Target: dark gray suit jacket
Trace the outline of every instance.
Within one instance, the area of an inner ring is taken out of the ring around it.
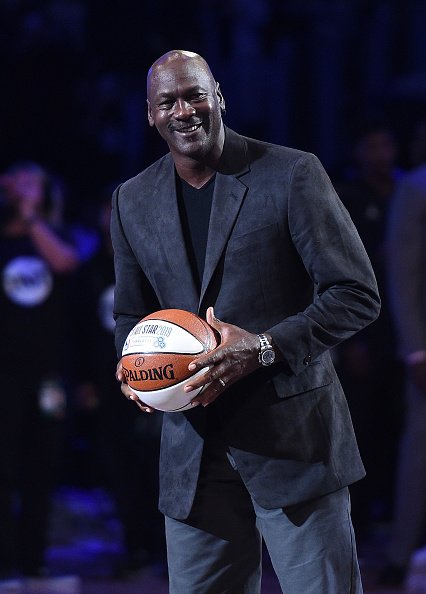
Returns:
[[[177,205],[174,165],[170,153],[118,188],[113,197],[112,231],[116,273],[115,313],[117,322],[116,341],[118,354],[131,327],[147,313],[160,308],[180,308],[204,314],[208,305],[214,305],[216,317],[256,333],[269,331],[287,361],[258,371],[229,388],[213,405],[221,420],[221,430],[248,490],[259,504],[267,508],[281,507],[336,490],[361,478],[364,474],[346,401],[330,358],[329,349],[373,321],[379,313],[379,299],[373,271],[358,234],[315,155],[246,138],[226,128],[225,148],[216,178],[201,296],[194,285],[184,243]],[[208,408],[197,407],[189,412],[164,414],[160,467],[160,509],[169,516],[183,519],[189,514],[195,493]]]

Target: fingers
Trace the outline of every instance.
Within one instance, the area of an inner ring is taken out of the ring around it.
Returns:
[[[115,374],[117,381],[122,382],[123,382],[125,378],[122,369],[122,364],[121,359],[117,364],[116,370],[116,374]]]
[[[134,400],[135,403],[142,412],[149,413],[153,413],[154,411],[154,409],[150,407],[149,407],[139,400]]]
[[[228,383],[226,377],[225,367],[221,365],[208,368],[205,373],[189,379],[184,388],[185,392],[199,391],[192,401],[193,405],[199,404],[206,406],[212,402],[228,387]]]
[[[195,372],[204,368],[210,368],[217,367],[224,359],[224,353],[220,346],[215,349],[204,355],[199,356],[188,365],[188,370]]]
[[[151,413],[156,410],[148,406],[140,400],[136,393],[130,388],[125,381],[125,377],[122,369],[122,365],[121,360],[117,363],[116,373],[116,377],[117,381],[121,382],[121,391],[125,397],[129,400],[133,401],[138,407],[142,411],[147,413]]]
[[[121,391],[128,400],[133,401],[137,405],[139,409],[146,413],[150,413],[154,412],[154,409],[148,406],[140,400],[137,394],[123,381],[121,384]]]
[[[216,365],[212,360],[210,366],[201,364],[197,359],[196,363],[198,369],[198,367],[206,372],[204,373],[197,374],[188,379],[188,383],[184,387],[184,392],[190,392],[201,388],[217,380],[225,375],[225,366],[218,363]],[[191,364],[189,367],[191,368]]]
[[[225,391],[227,386],[226,381],[222,378],[218,378],[206,386],[192,401],[192,405],[201,404],[204,408],[215,401],[217,397]]]

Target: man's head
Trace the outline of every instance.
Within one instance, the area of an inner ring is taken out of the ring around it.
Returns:
[[[215,80],[206,61],[198,54],[182,50],[173,50],[163,55],[153,64],[148,73],[147,84],[148,119],[151,126],[155,126],[162,137],[166,141],[175,160],[186,157],[202,162],[211,162],[218,159],[223,148],[224,134],[222,119],[225,103],[218,84]]]

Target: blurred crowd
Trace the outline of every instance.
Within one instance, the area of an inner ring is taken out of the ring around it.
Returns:
[[[43,575],[52,491],[59,484],[73,484],[83,488],[106,487],[112,495],[122,524],[126,554],[121,570],[136,568],[165,556],[160,515],[157,509],[157,474],[158,444],[161,416],[149,420],[122,397],[114,373],[117,360],[113,339],[114,321],[112,315],[114,277],[109,229],[110,195],[100,195],[96,211],[97,224],[83,232],[78,226],[67,224],[63,217],[63,187],[53,174],[34,162],[17,162],[0,176],[1,198],[0,262],[2,280],[0,294],[2,365],[1,370],[2,396],[0,405],[0,571],[7,576],[18,572],[30,576]]]
[[[353,518],[359,540],[368,539],[378,522],[392,524],[388,576],[404,576],[414,549],[424,541],[426,517],[426,189],[425,52],[420,24],[426,15],[424,2],[307,1],[200,2],[183,16],[177,3],[113,2],[70,0],[3,0],[0,10],[0,51],[4,59],[1,72],[0,117],[2,136],[0,147],[0,310],[2,347],[0,425],[0,575],[43,573],[52,492],[59,484],[75,484],[87,489],[101,485],[111,492],[123,529],[126,554],[120,572],[164,559],[162,521],[157,508],[157,466],[161,415],[145,416],[122,397],[114,376],[117,357],[114,349],[112,307],[114,278],[109,230],[110,196],[115,186],[163,153],[165,149],[146,127],[144,79],[148,67],[163,51],[184,45],[207,56],[229,101],[238,106],[228,124],[245,134],[315,152],[332,173],[334,185],[352,217],[372,261],[384,303],[380,320],[334,351],[334,359],[348,399],[368,477],[352,488]]]

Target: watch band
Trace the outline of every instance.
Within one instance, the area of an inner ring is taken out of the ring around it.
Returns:
[[[269,341],[267,337],[263,334],[259,334],[258,336],[260,341],[260,351],[262,351],[262,349],[268,348],[272,348],[272,346]]]
[[[260,348],[258,357],[259,363],[263,366],[268,366],[275,362],[275,352],[272,346],[267,337],[263,334],[259,334]]]

